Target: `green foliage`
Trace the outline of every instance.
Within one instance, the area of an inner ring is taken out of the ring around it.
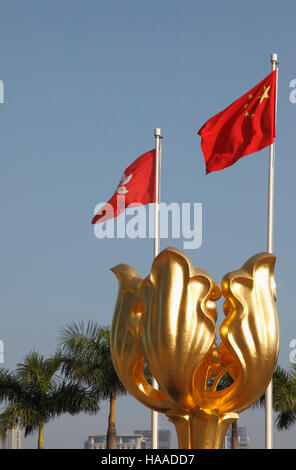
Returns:
[[[128,393],[117,375],[113,366],[110,343],[110,329],[107,327],[100,326],[93,322],[88,322],[86,327],[83,322],[78,324],[75,323],[62,329],[59,340],[61,349],[62,363],[63,363],[62,370],[66,377],[77,380],[89,387],[95,390],[99,397],[103,399],[110,398],[110,408],[107,433],[107,448],[116,448],[115,409],[116,396]]]
[[[110,340],[110,331],[109,327],[100,326],[93,322],[88,322],[86,327],[82,321],[78,324],[74,323],[62,329],[59,339],[61,350],[62,364],[63,362],[62,370],[66,377],[78,380],[85,384],[94,388],[102,399],[107,399],[113,394],[119,395],[127,393],[125,388],[119,379],[114,369],[111,355]]]
[[[60,352],[47,359],[33,351],[26,356],[24,362],[17,365],[16,371],[10,371],[7,369],[0,369],[0,400],[7,406],[0,416],[0,435],[3,440],[9,429],[16,425],[18,425],[25,430],[25,436],[29,435],[37,430],[46,423],[64,413],[69,413],[73,415],[83,412],[94,414],[99,410],[98,400],[98,396],[95,391],[73,380],[67,381],[63,379],[57,374],[61,367],[62,361]]]
[[[293,426],[296,422],[296,367],[293,363],[291,370],[287,371],[279,366],[277,366],[273,374],[272,383],[273,408],[276,414],[275,417],[275,423],[278,430],[286,430]],[[265,394],[252,406],[265,406]]]

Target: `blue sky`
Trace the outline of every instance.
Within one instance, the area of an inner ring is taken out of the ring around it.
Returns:
[[[0,285],[1,337],[5,346],[5,367],[14,368],[32,348],[47,356],[56,349],[58,330],[73,321],[94,320],[106,326],[111,323],[117,288],[116,280],[109,268],[121,262],[131,264],[143,275],[149,273],[153,255],[153,240],[97,240],[90,223],[95,205],[110,198],[124,170],[135,158],[154,146],[153,128],[160,127],[163,135],[162,200],[166,202],[200,202],[203,206],[203,243],[199,249],[186,251],[195,266],[205,269],[219,282],[226,272],[239,268],[250,256],[266,249],[268,149],[244,158],[232,167],[206,176],[198,130],[207,119],[227,106],[270,73],[270,54],[277,51],[280,63],[276,147],[274,251],[277,257],[276,270],[278,305],[281,333],[280,366],[289,367],[290,341],[296,337],[296,317],[294,311],[295,223],[294,210],[296,165],[294,155],[296,105],[289,101],[289,82],[296,77],[295,50],[295,1],[259,1],[182,1],[48,0],[1,0],[0,5],[0,78],[4,85],[5,104],[0,104],[0,145],[1,165],[0,180],[2,224],[0,250],[1,256]],[[62,417],[45,427],[45,447],[82,447],[88,433],[106,431],[107,404],[103,403],[101,412],[96,416]],[[150,426],[150,413],[129,396],[119,400],[117,410],[119,433]],[[264,413],[258,410],[241,413],[239,425],[247,425],[252,447],[264,447]],[[274,434],[274,447],[295,447],[295,428],[288,432]],[[161,249],[172,245],[182,248],[182,239],[161,241]],[[36,435],[24,444],[35,447]],[[167,420],[160,416],[160,424],[167,428]]]

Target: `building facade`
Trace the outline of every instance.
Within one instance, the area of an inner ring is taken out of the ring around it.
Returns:
[[[238,448],[241,449],[248,449],[249,443],[249,438],[247,434],[247,428],[245,427],[239,427],[237,428],[238,438]],[[229,449],[231,448],[232,433],[232,429],[230,425],[227,431],[224,442],[224,448]]]
[[[132,434],[117,434],[117,449],[151,449],[151,430],[137,430]],[[105,432],[100,434],[89,434],[87,439],[84,444],[85,449],[106,449],[106,436]],[[171,432],[168,430],[158,430],[158,449],[170,449]]]
[[[117,439],[117,449],[141,449],[144,441],[143,435],[139,434],[117,434],[116,441]],[[106,436],[105,432],[100,434],[89,434],[88,439],[85,443],[84,448],[87,449],[106,449]]]
[[[171,436],[171,432],[168,430],[162,429],[158,429],[158,448],[161,449],[170,449]],[[141,434],[142,434],[145,440],[145,447],[142,448],[151,449],[152,447],[151,430],[135,430],[134,433]]]
[[[5,449],[22,449],[22,432],[20,428],[16,427],[13,428],[7,432],[7,436],[5,441],[2,442],[2,448]]]

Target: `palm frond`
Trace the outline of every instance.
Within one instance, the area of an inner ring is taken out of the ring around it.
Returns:
[[[91,414],[98,412],[99,408],[98,394],[96,390],[73,381],[73,380],[68,383],[57,374],[61,369],[63,356],[60,350],[49,358],[45,358],[34,351],[26,355],[23,363],[17,365],[16,371],[12,372],[7,369],[0,369],[0,400],[6,403],[6,407],[0,416],[0,435],[5,436],[7,430],[17,424],[25,430],[25,436],[39,429],[40,424],[45,424],[54,418],[64,413],[76,414],[82,411]]]
[[[25,429],[25,436],[31,434],[37,430],[41,419],[39,410],[33,409],[35,408],[25,407],[21,404],[8,405],[5,410],[0,414],[0,435],[1,439],[6,439],[7,431],[18,425],[20,428]],[[50,417],[46,415],[47,421],[48,421]]]
[[[14,427],[17,426],[19,422],[19,418],[13,406],[8,406],[0,415],[0,436],[1,440],[5,440],[7,435],[7,432]]]
[[[126,390],[120,381],[114,369],[111,355],[110,340],[110,331],[109,327],[96,325],[96,323],[91,321],[85,325],[83,322],[78,323],[74,323],[62,329],[59,338],[59,342],[63,356],[63,363],[62,370],[66,377],[82,381],[87,385],[95,388],[99,392],[102,399],[108,398],[112,392],[119,394],[126,394]]]
[[[100,409],[99,404],[99,396],[96,390],[85,386],[76,382],[72,381],[67,383],[63,382],[57,386],[55,390],[46,398],[46,407],[48,411],[53,416],[58,416],[64,413],[70,413],[72,416],[82,412],[93,414],[97,413]]]
[[[275,422],[276,426],[279,431],[283,430],[287,430],[293,426],[296,422],[296,410],[292,411],[289,411],[279,412],[275,418]]]
[[[10,401],[21,400],[26,394],[23,385],[20,381],[16,373],[12,372],[7,369],[0,369],[0,401],[8,402]]]

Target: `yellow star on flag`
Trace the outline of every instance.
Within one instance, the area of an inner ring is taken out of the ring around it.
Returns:
[[[275,134],[275,123],[277,74],[277,70],[275,69],[259,83],[244,94],[224,109],[210,118],[203,125],[199,130],[198,134],[201,138],[201,145],[206,165],[206,174],[215,171],[219,171],[232,165],[239,159],[245,156],[256,152],[270,145],[274,142]]]
[[[272,86],[266,87],[264,85],[264,93],[263,91],[262,95],[260,95],[258,99],[260,99],[260,105],[264,99],[264,98],[268,99],[266,98],[270,98],[268,94],[268,92],[271,87]]]

